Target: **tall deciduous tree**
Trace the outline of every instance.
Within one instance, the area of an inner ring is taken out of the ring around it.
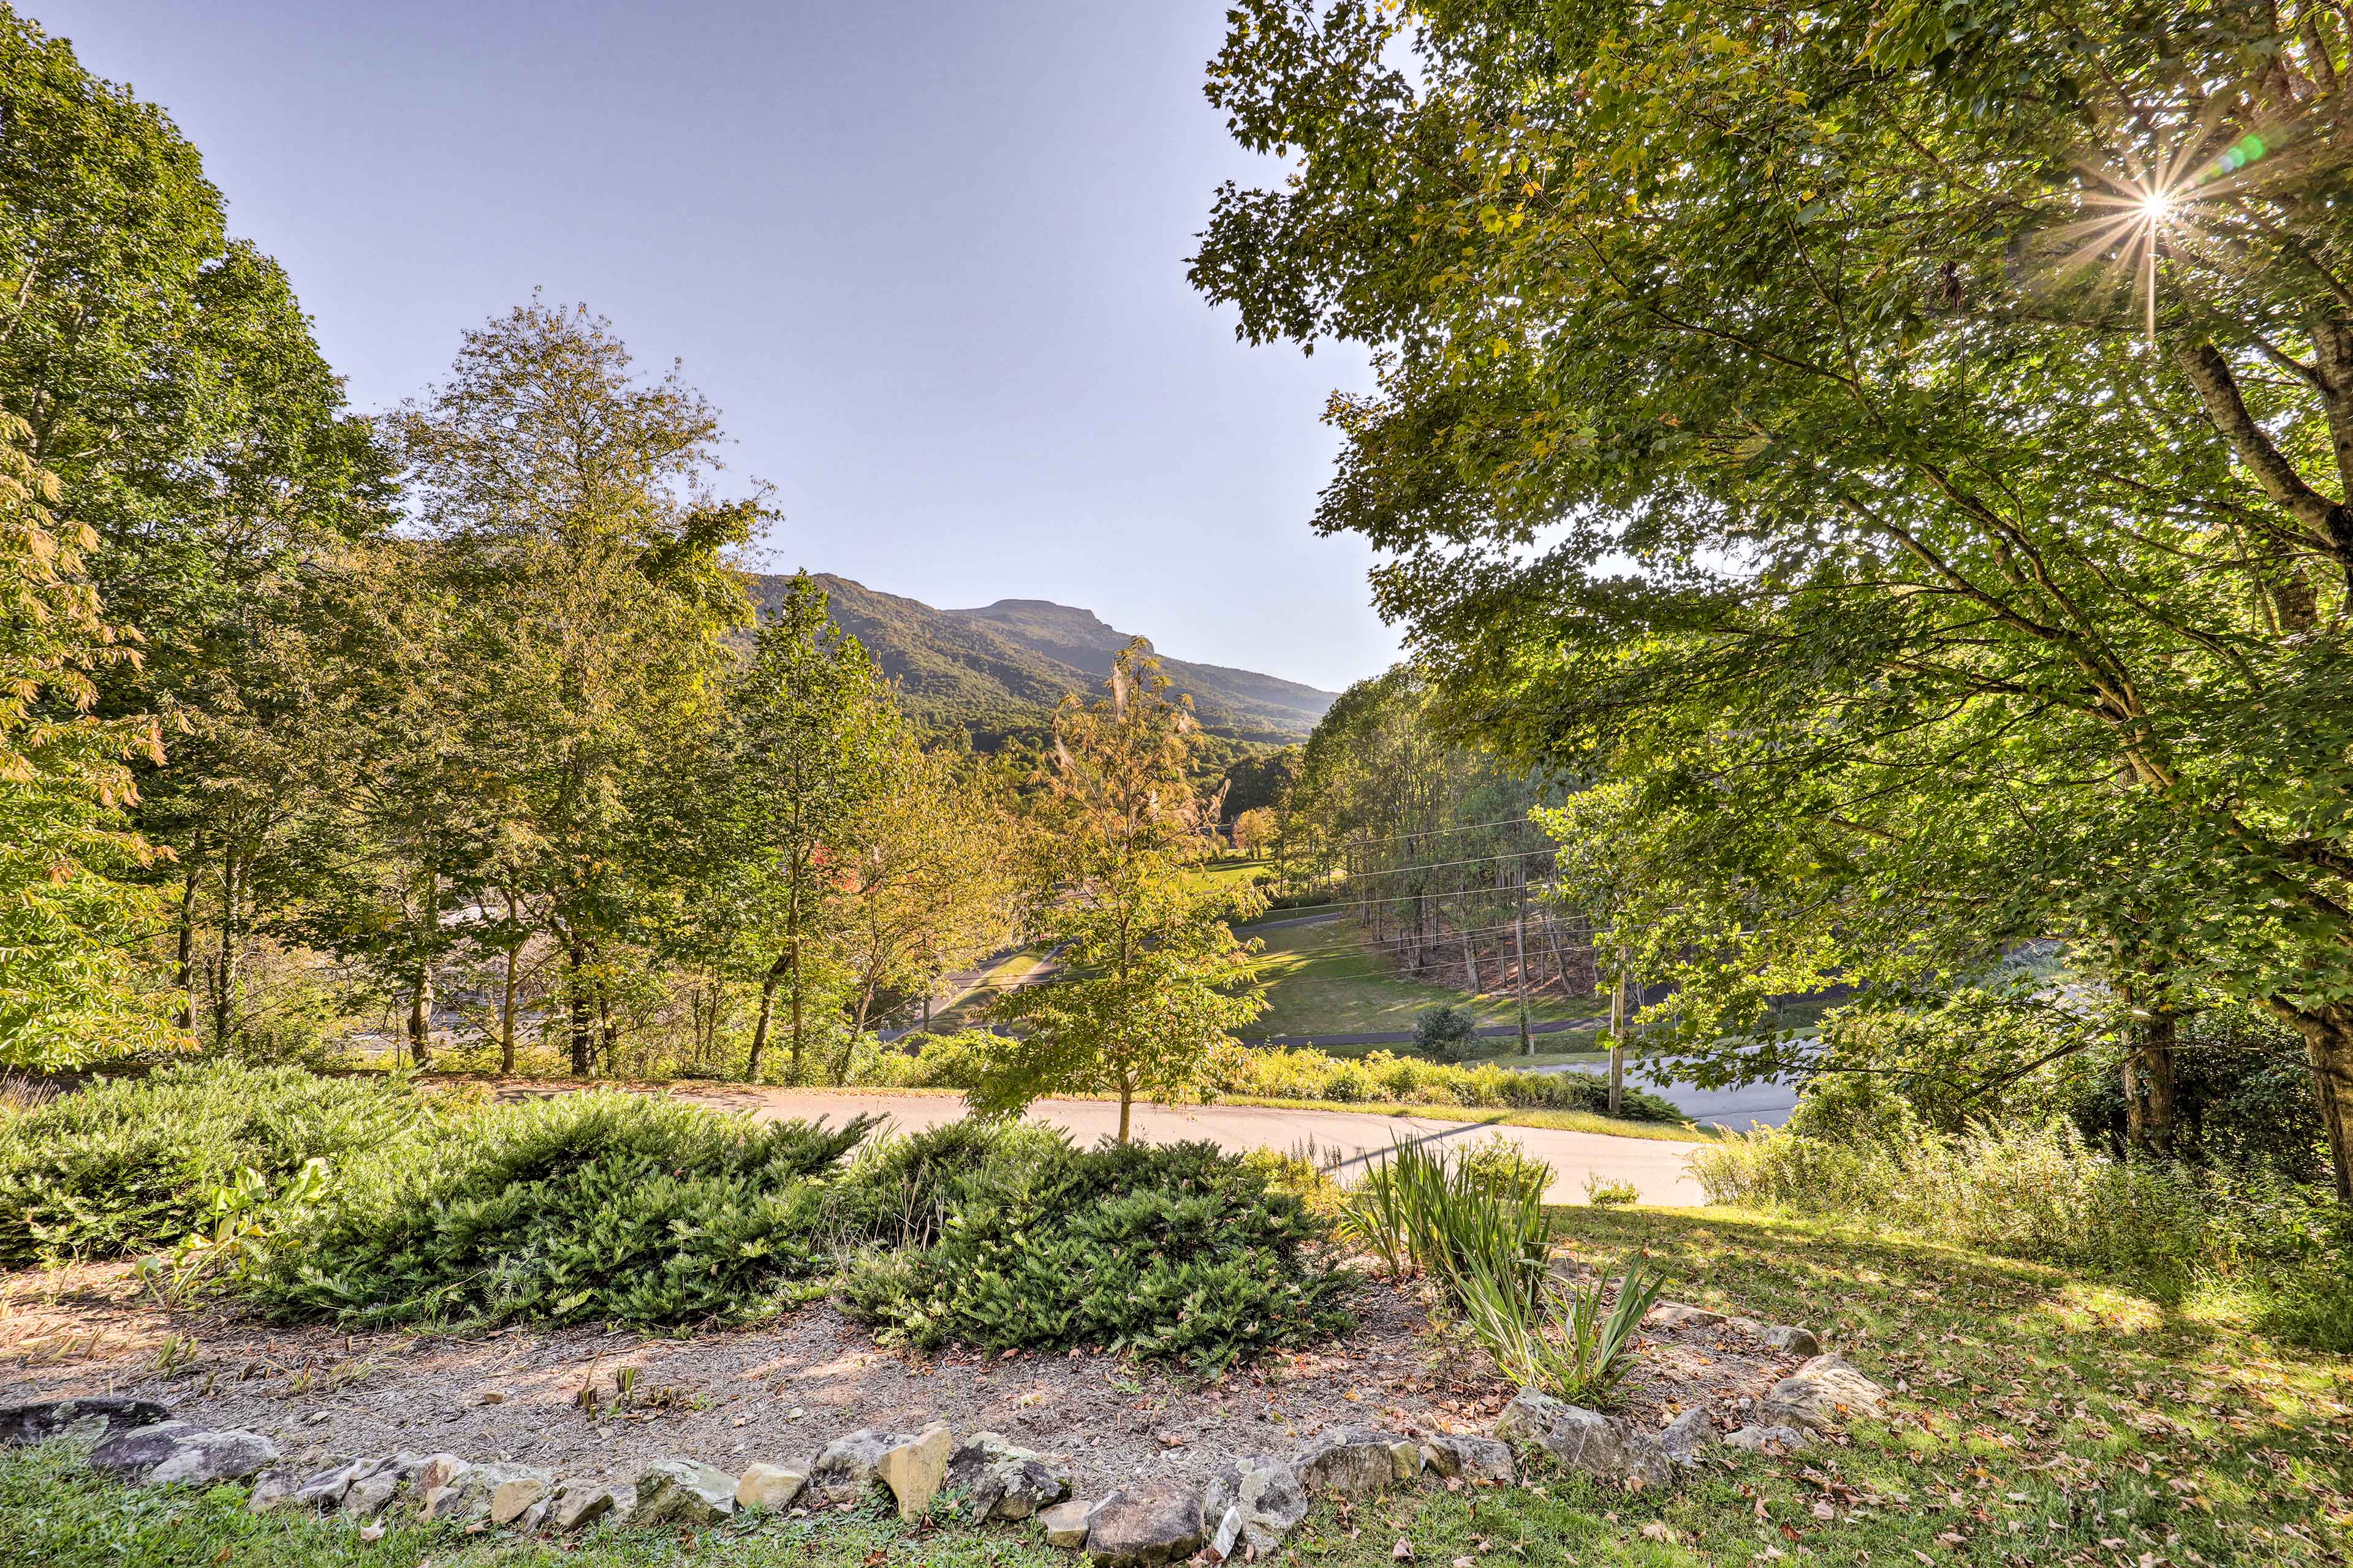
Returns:
[[[632,375],[628,353],[601,318],[533,302],[467,334],[449,380],[396,419],[417,515],[467,616],[457,655],[466,673],[467,747],[482,792],[481,816],[501,821],[515,888],[533,896],[564,954],[571,1068],[590,1072],[600,1036],[600,958],[628,924],[631,899],[660,868],[645,861],[659,849],[631,832],[638,811],[666,769],[686,765],[715,721],[725,657],[721,635],[746,613],[739,583],[719,552],[747,537],[761,503],[715,496],[717,414],[675,374],[649,384]]]
[[[1119,1098],[1118,1140],[1129,1139],[1133,1104],[1139,1097],[1168,1100],[1204,1086],[1214,1053],[1236,1028],[1263,1011],[1262,991],[1249,981],[1248,945],[1235,939],[1229,921],[1264,907],[1255,889],[1215,895],[1198,890],[1187,872],[1209,857],[1218,801],[1199,795],[1191,781],[1198,729],[1186,702],[1166,696],[1167,682],[1139,640],[1116,656],[1110,696],[1087,706],[1071,697],[1060,707],[1028,834],[1028,901],[1034,932],[1059,953],[1064,976],[1003,994],[991,1005],[991,1016],[1013,1029],[968,1099],[983,1113],[1017,1114],[1036,1098],[1057,1091],[1103,1091]]]
[[[1731,12],[1602,1],[1445,0],[1405,9],[1258,0],[1240,7],[1209,88],[1246,144],[1304,153],[1290,187],[1223,193],[1193,275],[1255,338],[1348,336],[1378,347],[1380,393],[1335,404],[1348,449],[1319,517],[1396,552],[1377,585],[1478,731],[1521,753],[1630,779],[1752,909],[1738,929],[1835,941],[1844,965],[1927,952],[1962,970],[2021,934],[2074,934],[2150,1004],[2183,975],[2249,996],[2304,1037],[2343,1196],[2353,1196],[2353,670],[2345,642],[2353,559],[2353,239],[2348,227],[2345,20],[2322,5],[1925,7],[1895,0]]]

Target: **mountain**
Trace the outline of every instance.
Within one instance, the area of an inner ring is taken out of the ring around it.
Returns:
[[[965,729],[983,748],[1013,734],[1036,734],[1065,693],[1103,690],[1116,652],[1131,639],[1087,610],[1040,600],[1009,599],[976,609],[940,609],[828,574],[811,574],[828,595],[830,613],[900,684],[903,705],[921,723]],[[1206,730],[1239,742],[1282,743],[1303,739],[1337,695],[1252,671],[1162,658],[1161,666],[1176,690],[1189,695]],[[765,614],[780,601],[791,579],[781,574],[753,577],[752,595]]]

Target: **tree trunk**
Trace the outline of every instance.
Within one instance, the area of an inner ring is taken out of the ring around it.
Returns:
[[[1522,1056],[1533,1056],[1534,1047],[1530,1026],[1529,994],[1525,942],[1526,890],[1525,870],[1521,869],[1516,883],[1517,903],[1514,933],[1514,971],[1518,1005],[1518,1018]]]
[[[1466,920],[1463,930],[1462,940],[1469,991],[1475,996],[1482,993],[1481,979],[1472,929]]]
[[[611,1013],[609,993],[606,986],[600,983],[597,988],[597,1007],[604,1062],[607,1070],[611,1071],[617,1059],[618,1029]]]
[[[200,868],[195,860],[195,847],[192,844],[189,859],[184,876],[178,915],[175,980],[181,1001],[176,1021],[181,1027],[194,1034],[197,1016],[197,1004],[195,955],[196,908]]]
[[[2169,1006],[2154,1005],[2147,1017],[2137,1024],[2135,1044],[2124,1065],[2128,1144],[2133,1151],[2169,1158],[2175,1153],[2176,1128],[2175,1098],[2175,1055],[2179,1018]]]
[[[2270,1005],[2274,1015],[2296,1028],[2306,1040],[2313,1075],[2315,1097],[2327,1141],[2335,1192],[2340,1204],[2353,1204],[2353,1128],[2348,1124],[2353,1118],[2353,1005],[2332,1004],[2315,1009],[2293,1008],[2274,1001]]]
[[[501,1071],[511,1076],[515,1071],[515,1016],[521,942],[512,931],[504,956],[504,969],[501,1012]],[[505,898],[510,927],[516,927],[518,913],[517,901],[511,892]]]
[[[591,1072],[593,1046],[585,977],[587,955],[585,942],[576,935],[568,939],[566,953],[567,975],[567,999],[570,1041],[570,1068],[575,1077],[585,1078]]]
[[[1121,1084],[1120,1111],[1116,1142],[1124,1147],[1130,1141],[1131,1133],[1131,1116],[1134,1095],[1133,1087],[1124,1079]]]
[[[1611,1002],[1607,1109],[1609,1115],[1616,1116],[1620,1113],[1622,1106],[1624,1064],[1623,1037],[1627,1003],[1626,954],[1621,947]]]
[[[430,963],[420,966],[412,988],[406,1031],[413,1065],[421,1069],[429,1066],[431,1050],[429,1034],[434,996],[434,983]]]
[[[235,1034],[235,1004],[237,983],[238,917],[240,904],[239,868],[235,853],[224,853],[222,867],[222,909],[216,961],[214,967],[213,1016],[215,1048],[227,1048]]]
[[[761,1062],[773,1018],[775,995],[785,971],[786,955],[780,954],[765,974],[752,1046],[746,1069],[746,1079],[754,1081],[758,1079]]]

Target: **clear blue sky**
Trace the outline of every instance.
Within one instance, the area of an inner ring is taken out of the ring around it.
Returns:
[[[382,408],[418,391],[449,363],[459,330],[543,289],[607,314],[648,368],[676,359],[726,415],[733,468],[774,482],[786,520],[766,543],[773,564],[834,571],[943,606],[1037,596],[1085,605],[1183,658],[1240,665],[1335,689],[1387,665],[1396,640],[1367,607],[1361,544],[1314,537],[1306,521],[1336,443],[1318,416],[1328,391],[1368,380],[1360,356],[1244,348],[1182,279],[1217,180],[1268,174],[1229,143],[1199,84],[1222,32],[1224,0],[839,0],[830,4],[706,0],[20,0],[21,10],[75,43],[85,66],[165,106],[202,151],[238,231],[283,261],[359,407]]]

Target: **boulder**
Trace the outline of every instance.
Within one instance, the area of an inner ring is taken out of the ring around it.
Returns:
[[[1877,1415],[1887,1392],[1836,1354],[1813,1356],[1768,1392],[1758,1412],[1759,1425],[1793,1426],[1818,1432],[1827,1431],[1853,1415]]]
[[[1643,1327],[1662,1329],[1706,1327],[1723,1323],[1725,1320],[1724,1314],[1680,1302],[1662,1300],[1654,1304],[1641,1320]]]
[[[832,1441],[820,1451],[808,1472],[807,1493],[813,1507],[859,1500],[878,1480],[877,1467],[884,1451],[909,1440],[912,1435],[861,1429]]]
[[[1048,1543],[1052,1546],[1074,1550],[1083,1547],[1087,1540],[1090,1519],[1100,1502],[1082,1500],[1074,1500],[1043,1509],[1037,1516]]]
[[[339,1512],[358,1519],[371,1519],[385,1510],[401,1489],[411,1470],[424,1462],[418,1455],[401,1453],[367,1462],[347,1487],[336,1506]]]
[[[100,1394],[0,1407],[0,1446],[28,1445],[60,1439],[95,1441],[135,1429],[164,1424],[172,1419],[168,1408],[155,1402]]]
[[[1492,1431],[1498,1439],[1535,1444],[1559,1462],[1603,1479],[1633,1482],[1644,1487],[1662,1489],[1673,1484],[1673,1467],[1656,1439],[1621,1421],[1556,1399],[1530,1388],[1522,1388],[1496,1422]]]
[[[1425,1465],[1425,1459],[1419,1443],[1409,1440],[1399,1440],[1389,1445],[1392,1466],[1392,1480],[1398,1484],[1409,1484],[1419,1479]]]
[[[902,1520],[911,1521],[924,1515],[944,1482],[955,1439],[946,1426],[934,1423],[919,1434],[886,1449],[876,1463],[876,1475],[893,1493]]]
[[[1292,1465],[1303,1489],[1311,1497],[1329,1492],[1351,1498],[1373,1495],[1398,1479],[1393,1448],[1400,1441],[1395,1435],[1345,1427],[1324,1435],[1297,1454]]]
[[[1784,1426],[1767,1426],[1750,1425],[1739,1428],[1725,1436],[1722,1440],[1725,1446],[1745,1450],[1771,1452],[1795,1452],[1811,1446],[1812,1439],[1807,1433]]]
[[[115,1433],[99,1444],[90,1455],[92,1468],[134,1480],[161,1485],[177,1483],[209,1485],[248,1478],[279,1459],[279,1450],[267,1437],[247,1431],[208,1431],[184,1421],[171,1420]]]
[[[269,1512],[288,1503],[303,1479],[303,1473],[295,1468],[273,1467],[262,1470],[252,1479],[248,1505],[250,1511],[258,1514]]]
[[[1512,1483],[1516,1473],[1510,1445],[1493,1438],[1456,1435],[1442,1435],[1429,1439],[1422,1445],[1430,1469],[1443,1478]]]
[[[545,1521],[552,1529],[570,1532],[613,1515],[622,1500],[619,1489],[591,1482],[567,1480],[558,1485],[549,1500]]]
[[[546,1501],[557,1480],[551,1470],[512,1463],[502,1463],[477,1467],[460,1480],[480,1476],[483,1483],[480,1489],[486,1501],[485,1515],[491,1524],[501,1526],[521,1521],[535,1508]]]
[[[1697,1463],[1698,1449],[1716,1438],[1709,1411],[1703,1405],[1685,1410],[1659,1433],[1657,1442],[1672,1459],[1685,1466]]]
[[[1262,1555],[1274,1550],[1294,1531],[1309,1510],[1309,1500],[1300,1477],[1290,1464],[1268,1457],[1250,1457],[1233,1461],[1209,1479],[1203,1500],[1204,1518],[1223,1521],[1229,1512],[1240,1511],[1241,1539]]]
[[[1106,1568],[1152,1568],[1189,1558],[1208,1542],[1200,1497],[1189,1488],[1165,1482],[1116,1490],[1091,1513],[1085,1549],[1091,1561]]]
[[[1041,1454],[1015,1447],[998,1433],[976,1433],[955,1448],[948,1462],[944,1485],[964,1496],[974,1507],[976,1520],[1029,1518],[1069,1497],[1072,1486],[1068,1472],[1054,1468]]]
[[[1809,1329],[1792,1325],[1777,1325],[1767,1328],[1762,1338],[1773,1348],[1790,1353],[1810,1357],[1820,1353],[1821,1348],[1818,1339]]]
[[[796,1468],[759,1463],[749,1466],[739,1480],[734,1499],[739,1508],[779,1511],[791,1508],[806,1489],[808,1478],[806,1468]]]
[[[636,1516],[638,1522],[695,1526],[712,1524],[735,1511],[738,1479],[698,1461],[659,1460],[645,1468],[636,1482]]]

